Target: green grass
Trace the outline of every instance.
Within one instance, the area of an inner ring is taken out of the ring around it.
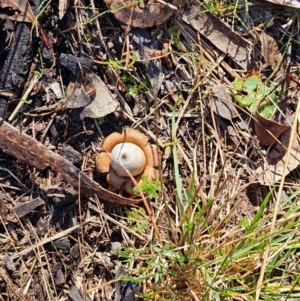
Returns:
[[[212,224],[208,218],[209,211],[211,210],[215,200],[211,199],[207,204],[202,205],[196,197],[193,203],[184,198],[186,207],[178,206],[179,221],[177,225],[171,217],[168,221],[169,231],[168,243],[162,247],[158,247],[154,244],[138,250],[128,249],[122,250],[119,255],[131,262],[131,266],[135,266],[138,261],[138,265],[133,272],[139,276],[125,278],[135,282],[152,281],[148,291],[141,293],[145,300],[198,300],[240,300],[255,300],[255,294],[264,252],[269,240],[271,241],[268,262],[264,275],[264,279],[260,295],[260,300],[285,300],[289,297],[299,296],[299,276],[296,270],[297,266],[294,259],[300,246],[299,235],[299,211],[298,196],[300,191],[295,192],[284,202],[280,203],[280,210],[285,213],[276,223],[274,231],[270,236],[270,226],[273,214],[265,214],[266,208],[275,194],[272,190],[265,198],[253,219],[247,226],[237,225],[233,229],[226,224],[228,216],[223,217],[223,222],[221,226],[219,221]],[[188,190],[189,195],[193,195],[194,191]]]

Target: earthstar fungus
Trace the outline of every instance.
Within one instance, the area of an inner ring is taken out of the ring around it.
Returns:
[[[134,195],[133,188],[135,187],[123,166],[128,170],[135,179],[138,184],[142,183],[141,177],[143,174],[147,176],[147,181],[149,182],[153,181],[158,174],[159,159],[157,147],[148,143],[149,138],[145,135],[136,130],[126,128],[122,134],[117,133],[113,133],[106,138],[102,146],[103,152],[97,154],[95,159],[96,163],[96,171],[101,174],[108,173],[106,180],[115,190],[125,190],[129,195]]]

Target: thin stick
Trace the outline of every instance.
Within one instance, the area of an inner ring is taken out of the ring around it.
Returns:
[[[15,117],[16,115],[22,107],[25,102],[29,96],[35,85],[36,85],[40,78],[40,75],[36,74],[35,74],[32,80],[31,80],[29,85],[27,89],[21,98],[21,99],[16,107],[8,119],[8,121],[12,121]]]
[[[156,0],[156,2],[158,2],[176,11],[179,9],[175,6],[162,0]]]

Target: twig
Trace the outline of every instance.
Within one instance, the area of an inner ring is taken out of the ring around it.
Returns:
[[[162,0],[156,0],[156,2],[158,2],[164,5],[165,6],[170,8],[174,10],[178,10],[179,9],[175,6]]]
[[[1,170],[8,172],[20,185],[26,188],[27,188],[26,185],[23,184],[11,171],[5,168],[0,167],[0,171]]]
[[[21,98],[20,102],[18,104],[8,119],[8,121],[12,121],[16,115],[22,107],[25,102],[29,96],[35,85],[36,85],[40,78],[40,75],[36,74],[35,74],[32,80],[31,80],[29,85],[27,89]]]

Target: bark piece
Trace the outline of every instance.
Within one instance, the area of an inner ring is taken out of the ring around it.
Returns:
[[[11,209],[10,210],[11,213],[15,213],[19,218],[21,218],[32,212],[38,207],[45,204],[45,201],[39,197],[38,197],[34,199],[35,200],[25,202],[20,204],[19,204]]]
[[[72,147],[69,145],[65,145],[65,143],[59,151],[59,154],[66,159],[72,163],[77,163],[81,161],[82,159],[82,158],[81,154]]]
[[[129,281],[127,281],[120,280],[116,282],[116,289],[115,287],[116,293],[115,300],[118,301],[132,301],[136,300],[136,296],[140,291],[140,285]],[[125,271],[123,267],[124,266],[118,265],[120,266],[116,266],[116,277],[120,278],[125,275]]]
[[[47,192],[47,196],[48,198],[52,198],[54,205],[55,206],[62,206],[71,203],[75,202],[78,198],[78,192],[72,187],[67,187],[56,185],[54,185],[50,187]]]
[[[83,54],[79,57],[75,56],[76,55],[66,54],[62,53],[59,57],[58,61],[60,65],[64,67],[69,70],[72,74],[72,75],[76,77],[77,69],[77,63],[79,63],[83,66],[87,67],[88,68],[92,68],[93,64],[93,62],[89,56]]]
[[[51,270],[54,279],[55,285],[63,285],[65,282],[65,278],[64,274],[62,270],[62,264],[57,262]]]
[[[11,93],[14,97],[10,97],[0,96],[0,117],[6,117],[8,105],[9,102],[15,97],[15,98],[19,97],[22,91],[25,84],[32,60],[33,51],[32,40],[31,24],[27,23],[19,23],[16,30],[7,58],[0,72],[0,90],[3,90],[8,93]],[[33,8],[33,12],[35,12],[40,3],[40,0],[35,0],[31,2],[34,4]],[[20,3],[25,1],[18,0],[20,1]]]
[[[5,223],[7,219],[6,215],[6,211],[7,211],[6,205],[4,201],[4,195],[0,190],[0,215],[1,217],[0,224],[1,222]]]
[[[66,237],[62,237],[46,245],[46,249],[48,246],[48,249],[54,251],[58,250],[65,254],[68,254],[70,251],[70,240]]]
[[[40,219],[37,224],[36,228],[36,232],[38,236],[39,237],[43,237],[49,230],[49,220],[44,219]]]
[[[79,245],[77,242],[72,248],[71,246],[70,253],[71,261],[75,261],[76,260],[80,257]]]
[[[83,196],[92,196],[95,194],[101,199],[114,203],[130,205],[140,203],[142,199],[131,199],[120,196],[105,189],[82,172],[68,161],[47,148],[42,144],[26,134],[21,132],[0,118],[0,149],[25,163],[41,170],[50,167],[54,170],[60,173],[64,180],[76,189],[80,187],[80,191]]]
[[[31,29],[31,25],[26,23],[19,23],[17,28],[8,56],[3,67],[1,71],[0,78],[0,89],[7,92],[11,92],[18,97],[22,91],[23,87],[26,80],[32,59],[32,48]]]

